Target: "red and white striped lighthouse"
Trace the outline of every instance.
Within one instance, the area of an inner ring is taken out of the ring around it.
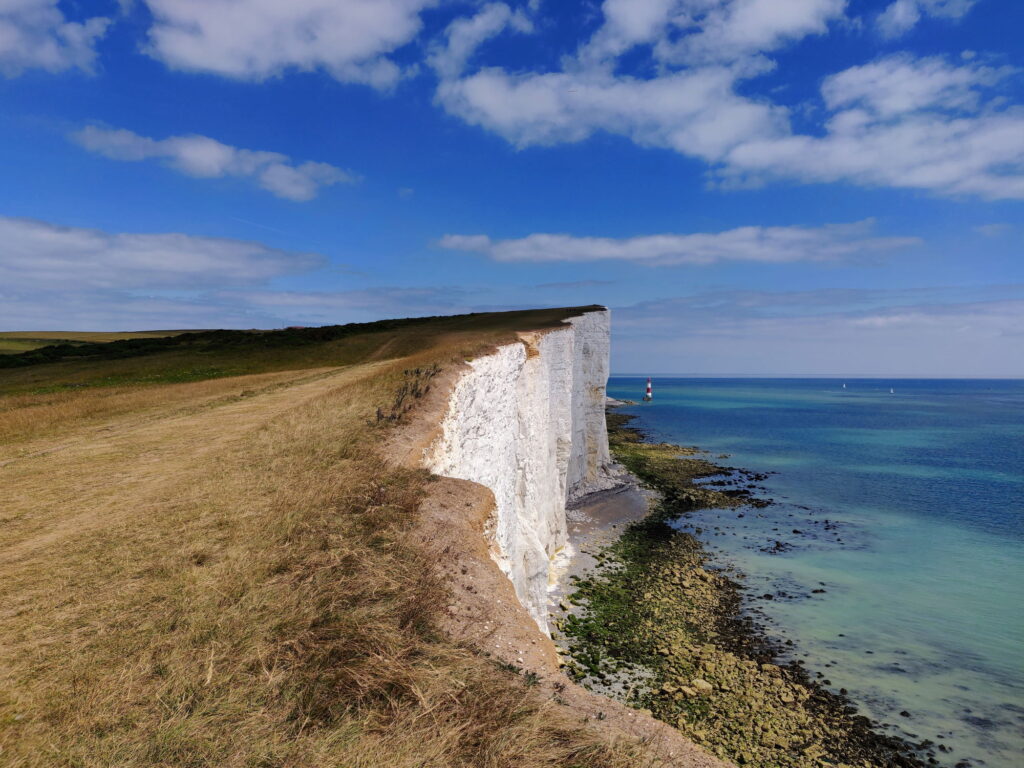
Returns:
[[[644,401],[649,402],[653,400],[652,387],[652,382],[650,377],[648,377],[646,387],[646,392],[643,398]]]

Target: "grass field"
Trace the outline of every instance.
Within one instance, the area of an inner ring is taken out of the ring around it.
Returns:
[[[260,766],[427,767],[634,766],[635,758],[603,744],[530,686],[530,681],[447,639],[437,628],[446,590],[411,531],[430,481],[426,472],[391,468],[381,460],[380,447],[395,423],[375,415],[396,413],[395,393],[415,380],[509,338],[511,331],[555,324],[568,313],[563,310],[434,320],[395,330],[372,330],[334,341],[244,351],[206,349],[199,360],[180,349],[130,359],[69,361],[0,370],[0,765],[7,767]]]
[[[162,331],[123,332],[70,332],[58,331],[0,332],[0,354],[16,354],[59,343],[99,343],[136,338],[161,338],[180,334],[186,331],[170,330]]]
[[[51,341],[34,338],[0,337],[0,354],[15,354],[36,349],[54,343]]]

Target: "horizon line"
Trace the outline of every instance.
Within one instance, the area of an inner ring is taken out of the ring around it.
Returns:
[[[676,378],[750,378],[773,379],[820,379],[853,380],[960,380],[1019,381],[1024,380],[1024,375],[964,375],[956,376],[942,375],[880,374],[849,374],[775,373],[665,373],[623,373],[611,372],[609,378],[645,378],[649,377]]]

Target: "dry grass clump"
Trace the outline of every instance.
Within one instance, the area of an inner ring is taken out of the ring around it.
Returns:
[[[385,421],[397,422],[415,407],[416,401],[425,396],[431,389],[431,380],[440,373],[441,369],[437,362],[422,368],[407,369],[403,371],[404,380],[395,393],[394,400],[389,408],[378,407],[376,411],[376,420],[378,424]]]
[[[178,385],[167,409],[147,412],[147,425],[57,453],[22,459],[4,468],[4,496],[30,515],[0,527],[0,765],[7,767],[257,766],[436,767],[633,766],[634,758],[599,742],[561,709],[511,672],[441,636],[436,626],[447,601],[445,587],[412,531],[430,480],[426,472],[387,468],[376,450],[388,427],[369,427],[376,408],[390,402],[411,364],[425,368],[429,357],[446,361],[466,343],[463,338],[400,362],[357,366],[242,399],[221,398],[204,383]],[[181,411],[189,387],[198,405],[192,413]]]

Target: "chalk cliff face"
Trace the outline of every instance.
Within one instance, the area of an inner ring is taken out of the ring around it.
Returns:
[[[586,313],[571,319],[569,327],[533,334],[521,334],[522,342],[502,346],[495,353],[473,360],[454,388],[442,426],[442,434],[426,452],[424,465],[434,473],[478,482],[493,491],[497,506],[488,531],[492,556],[513,583],[517,596],[543,631],[547,632],[547,596],[557,560],[567,547],[565,505],[591,492],[612,487],[616,482],[611,470],[604,411],[610,344],[610,317],[607,310]]]

